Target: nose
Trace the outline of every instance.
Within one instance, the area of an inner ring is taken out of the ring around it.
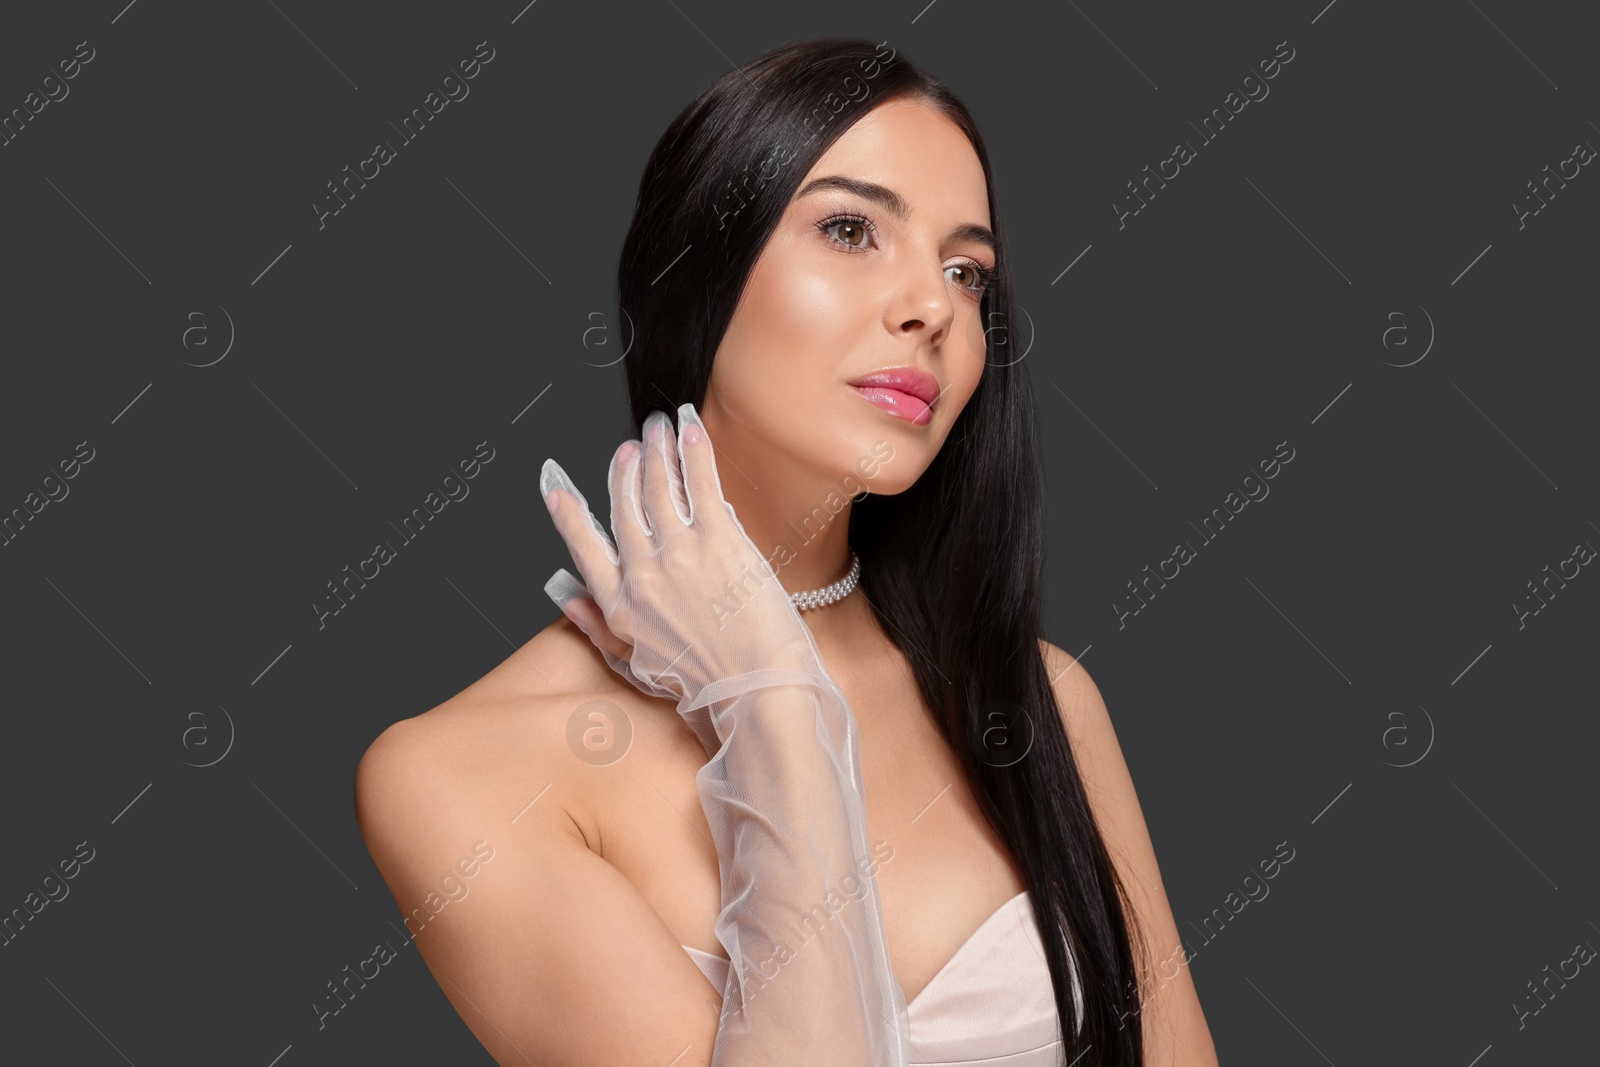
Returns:
[[[926,332],[928,345],[936,345],[944,340],[950,329],[954,316],[953,298],[942,266],[932,263],[919,252],[905,265],[905,276],[897,297],[887,310],[887,326],[895,333]]]

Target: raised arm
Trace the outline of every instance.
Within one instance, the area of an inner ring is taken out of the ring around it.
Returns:
[[[862,799],[856,726],[839,689],[797,674],[789,681],[763,674],[765,684],[712,704],[711,721],[723,743],[697,775],[698,789],[719,856],[722,907],[714,928],[731,961],[713,1064],[731,1065],[903,1067],[909,1054],[903,1036],[905,1004],[889,960]]]
[[[646,419],[643,441],[625,443],[614,456],[609,474],[615,547],[559,465],[547,460],[540,486],[587,585],[560,571],[547,589],[606,656],[608,663],[647,692],[671,698],[712,757],[696,776],[702,803],[719,854],[723,903],[715,929],[731,960],[713,1067],[837,1067],[903,1067],[908,1058],[905,999],[892,971],[868,839],[855,719],[840,689],[826,670],[811,634],[722,495],[710,441],[691,405],[679,409],[680,439],[659,410]]]

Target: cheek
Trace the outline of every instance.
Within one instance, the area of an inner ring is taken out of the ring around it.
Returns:
[[[981,368],[987,357],[987,346],[993,342],[1003,354],[1007,332],[1001,327],[999,314],[990,315],[976,304],[966,315],[963,331],[969,362]],[[1004,355],[997,355],[995,362],[1004,362]],[[970,298],[956,294],[962,299]]]
[[[788,351],[794,359],[789,363],[815,369],[843,363],[848,352],[838,346],[842,340],[858,334],[860,311],[865,303],[859,281],[852,281],[845,271],[823,269],[803,256],[793,256],[789,266],[763,273],[757,290],[747,304],[752,326],[771,342]]]
[[[975,307],[967,316],[961,334],[965,342],[964,347],[953,346],[949,363],[951,376],[955,384],[951,391],[963,394],[963,405],[976,389],[983,375],[992,371],[987,362],[992,358],[996,364],[1004,364],[1009,357],[1008,331],[1002,328],[998,314],[990,317],[980,308]],[[989,346],[994,346],[994,356],[989,355]]]
[[[780,266],[764,262],[746,288],[724,341],[729,385],[747,385],[758,379],[764,391],[794,397],[812,394],[834,382],[864,333],[859,310],[864,303],[860,289],[840,273],[811,268],[807,265]]]

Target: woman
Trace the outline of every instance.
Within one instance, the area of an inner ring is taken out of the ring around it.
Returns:
[[[615,581],[641,491],[666,516],[662,474],[652,484],[648,457],[680,455],[684,482],[717,464],[712,489],[695,494],[698,509],[724,508],[770,570],[735,588],[723,573],[672,571],[673,595],[654,604],[661,627],[691,595],[728,604],[727,626],[684,642],[705,654],[760,648],[701,681],[770,666],[775,580],[804,606],[804,639],[849,707],[860,783],[812,792],[818,803],[862,804],[875,861],[873,893],[837,912],[860,933],[865,971],[886,959],[897,997],[882,1033],[903,1035],[910,1063],[1215,1065],[1216,1059],[1133,788],[1098,690],[1082,665],[1038,635],[1043,591],[1042,515],[1029,378],[1003,345],[1012,291],[987,154],[971,117],[946,88],[883,45],[829,38],[786,45],[718,79],[674,120],[648,161],[619,266],[619,301],[637,328],[626,371],[636,439],[611,457],[614,548],[574,487],[549,495],[556,523],[586,580]],[[633,677],[625,598],[571,584],[550,586],[566,614],[445,705],[386,729],[358,767],[356,805],[365,841],[403,911],[425,921],[430,888],[472,841],[494,846],[462,901],[416,935],[426,962],[467,1024],[501,1064],[711,1064],[719,1033],[729,1034],[721,918],[729,910],[728,856],[697,780],[720,738],[672,704],[671,663]],[[876,915],[887,943],[872,957]],[[677,438],[659,413],[680,412]],[[837,1022],[868,1027],[869,1011]],[[757,867],[745,887],[770,886]]]

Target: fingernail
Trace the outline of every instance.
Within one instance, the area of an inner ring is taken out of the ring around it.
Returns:
[[[544,587],[547,594],[558,607],[565,611],[567,602],[575,598],[589,596],[588,591],[582,582],[564,568],[559,568],[547,581]]]
[[[566,488],[572,490],[576,495],[576,487],[572,485],[565,472],[553,458],[547,458],[541,468],[539,483],[542,495],[547,494],[558,488]]]
[[[693,423],[689,423],[683,430],[682,435],[682,440],[687,444],[694,444],[700,440],[701,434],[699,426]]]
[[[545,494],[544,498],[548,509],[552,515],[554,514],[558,503],[558,499],[557,492],[553,490]]]

